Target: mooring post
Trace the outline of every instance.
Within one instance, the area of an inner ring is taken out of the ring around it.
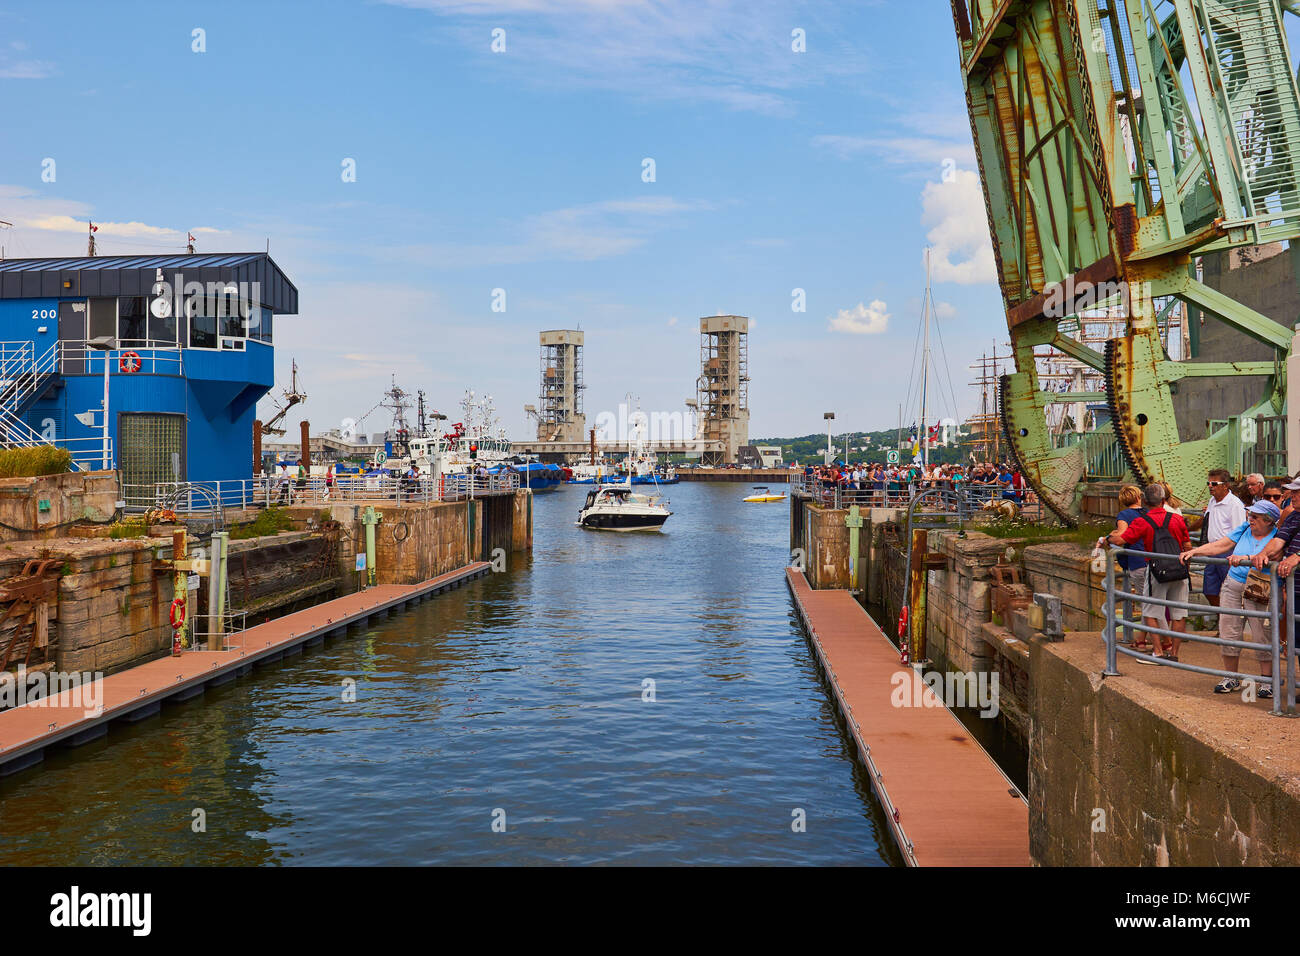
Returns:
[[[375,566],[375,526],[382,518],[382,514],[376,512],[372,506],[368,505],[362,517],[362,521],[366,529],[366,557],[368,582],[371,587],[376,581]]]
[[[209,577],[214,584],[214,590],[210,599],[210,610],[213,614],[213,623],[210,629],[209,650],[224,650],[224,627],[225,593],[227,580],[229,532],[215,532],[212,538],[213,551]]]
[[[928,530],[923,528],[913,529],[911,545],[910,576],[909,588],[911,601],[910,614],[910,643],[912,651],[911,659],[914,663],[926,660],[926,558],[928,542]]]
[[[860,531],[864,523],[858,505],[854,504],[850,508],[845,520],[850,535],[849,564],[850,590],[854,592],[858,591],[858,578]]]
[[[183,617],[179,626],[174,628],[173,645],[173,653],[178,654],[180,649],[189,646],[186,636],[186,629],[189,623],[190,602],[188,595],[188,573],[183,566],[187,556],[187,533],[183,530],[173,532],[174,591],[173,600],[181,603]]]

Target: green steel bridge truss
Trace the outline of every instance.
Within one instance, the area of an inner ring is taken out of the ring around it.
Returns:
[[[1177,497],[1197,506],[1206,501],[1205,472],[1231,463],[1229,425],[1201,440],[1181,441],[1170,387],[1188,376],[1255,375],[1267,382],[1255,405],[1215,417],[1283,414],[1286,364],[1294,331],[1198,281],[1193,258],[1207,252],[1296,238],[1300,233],[1300,103],[1284,33],[1283,12],[1300,4],[1275,0],[952,0],[968,107],[1017,371],[1003,378],[1001,414],[1009,448],[1045,504],[1067,523],[1076,523],[1086,465],[1083,445],[1055,448],[1044,411],[1049,402],[1079,402],[1085,395],[1041,391],[1034,349],[1051,346],[1103,374],[1112,423],[1127,467],[1142,481],[1167,480]],[[1216,363],[1171,361],[1161,340],[1159,322],[1178,301],[1274,349],[1273,361]],[[1066,335],[1089,307],[1119,304],[1127,332],[1098,351]]]

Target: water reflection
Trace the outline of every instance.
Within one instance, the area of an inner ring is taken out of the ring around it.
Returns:
[[[368,632],[314,648],[135,726],[114,728],[108,741],[48,758],[45,768],[0,781],[0,863],[373,864],[691,863],[897,863],[869,788],[817,673],[783,587],[788,513],[786,506],[744,504],[742,485],[685,484],[672,489],[674,516],[664,534],[600,534],[575,527],[577,491],[540,496],[535,505],[535,554],[513,557],[509,574],[489,576],[379,623]],[[207,833],[191,831],[193,809],[207,810]],[[792,832],[793,811],[806,812],[807,832]],[[493,810],[505,811],[506,833],[492,832]],[[343,700],[348,679],[356,681],[356,703]],[[647,679],[654,681],[654,701],[644,699]]]

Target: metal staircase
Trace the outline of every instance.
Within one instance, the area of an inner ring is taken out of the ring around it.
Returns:
[[[0,447],[6,448],[39,446],[66,447],[72,454],[72,469],[82,471],[96,470],[103,467],[104,451],[102,439],[61,440],[47,437],[31,427],[22,416],[52,389],[61,385],[61,343],[56,342],[43,353],[37,353],[35,343],[27,342],[0,342]]]

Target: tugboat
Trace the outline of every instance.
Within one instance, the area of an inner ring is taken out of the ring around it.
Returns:
[[[580,510],[578,523],[583,527],[598,530],[631,531],[648,530],[661,530],[671,513],[664,504],[660,504],[661,496],[636,493],[632,491],[630,484],[617,485],[604,485],[597,489],[588,492],[584,505]]]

